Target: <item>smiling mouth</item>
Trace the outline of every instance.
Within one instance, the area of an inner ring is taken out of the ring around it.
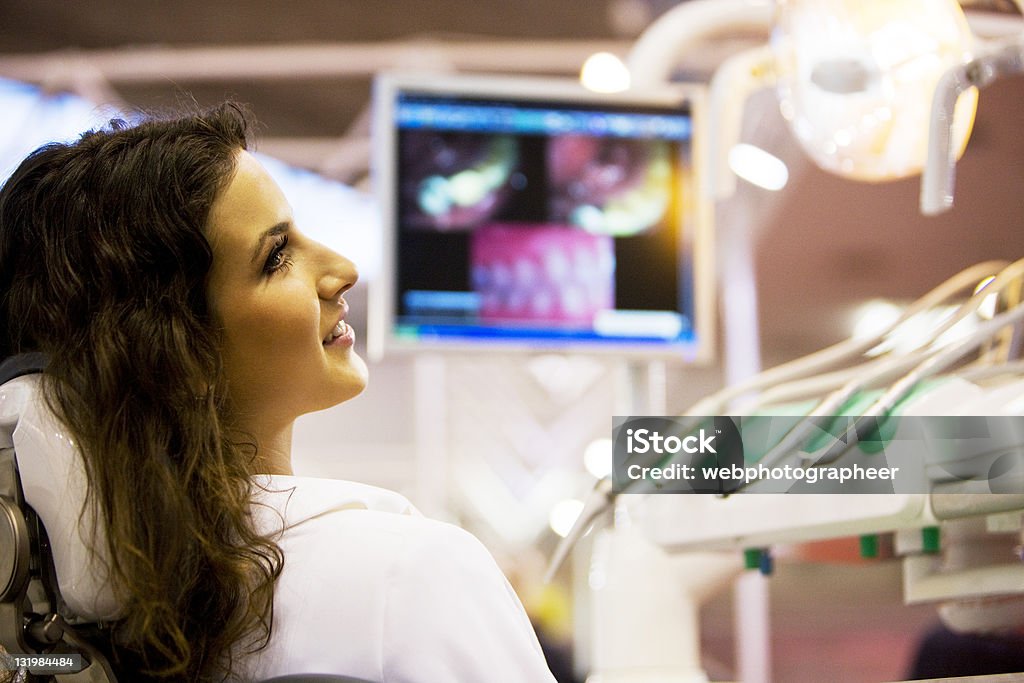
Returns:
[[[349,333],[349,325],[343,320],[339,320],[328,336],[323,340],[323,344],[328,345],[340,337],[345,336]]]

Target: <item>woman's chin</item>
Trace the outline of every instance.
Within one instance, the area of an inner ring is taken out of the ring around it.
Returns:
[[[364,360],[353,351],[349,355],[349,361],[342,372],[342,376],[338,378],[337,391],[333,405],[338,405],[354,398],[361,394],[368,384],[368,368]]]

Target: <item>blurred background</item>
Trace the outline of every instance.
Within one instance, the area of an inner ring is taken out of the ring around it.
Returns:
[[[643,30],[679,2],[671,0],[528,0],[489,3],[464,0],[122,1],[0,0],[0,79],[21,104],[0,106],[0,177],[6,176],[35,135],[70,136],[79,109],[98,120],[115,111],[169,110],[191,102],[207,105],[229,98],[250,104],[260,123],[257,150],[290,166],[288,191],[304,225],[315,222],[330,232],[326,241],[360,263],[363,279],[350,301],[357,334],[366,328],[367,286],[381,276],[380,225],[371,176],[371,79],[379,71],[399,69],[577,77],[586,58],[601,50],[624,57]],[[632,405],[630,367],[617,358],[539,353],[388,356],[371,366],[371,385],[359,400],[302,420],[295,434],[296,473],[358,480],[402,491],[427,514],[458,522],[478,534],[506,570],[548,640],[570,650],[574,634],[586,629],[586,598],[571,579],[585,575],[588,547],[585,541],[551,587],[539,582],[548,554],[595,480],[583,457],[610,436],[611,417]],[[752,96],[743,112],[742,137],[785,162],[790,180],[782,190],[770,191],[745,182],[717,210],[718,224],[743,228],[752,245],[757,319],[748,365],[769,367],[849,337],[866,315],[909,302],[960,270],[983,260],[1024,256],[1024,138],[1021,134],[1024,76],[1000,79],[982,91],[970,142],[957,168],[956,203],[950,212],[928,218],[918,211],[919,177],[878,184],[854,182],[822,171],[804,154],[779,112],[774,92]],[[839,540],[788,548],[769,586],[772,674],[777,681],[888,680],[904,677],[920,635],[936,620],[933,607],[902,605],[898,564],[858,559],[855,541]],[[763,29],[746,26],[690,44],[680,58],[674,80],[707,82],[724,59],[768,40]],[[727,591],[704,606],[702,642],[707,670],[714,680],[735,676],[734,597]],[[724,385],[727,375],[720,340],[715,362],[696,366],[668,363],[664,373],[665,411],[671,415]],[[1000,34],[1020,18],[1013,2],[963,2],[977,31]],[[719,230],[714,250],[721,278],[730,269],[730,232]],[[46,120],[41,103],[58,103],[69,94],[81,99]],[[309,217],[300,214],[305,196],[329,196]],[[588,654],[577,651],[575,676],[582,679]]]

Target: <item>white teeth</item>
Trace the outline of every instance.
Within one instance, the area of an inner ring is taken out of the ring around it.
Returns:
[[[348,332],[348,325],[343,319],[337,323],[328,336],[324,341],[324,343],[328,343]]]

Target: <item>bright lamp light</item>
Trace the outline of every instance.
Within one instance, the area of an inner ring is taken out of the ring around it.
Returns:
[[[909,176],[922,170],[926,158],[929,115],[936,83],[944,72],[971,59],[972,36],[961,8],[955,0],[778,0],[778,11],[771,44],[775,54],[781,110],[804,149],[824,169],[859,180],[879,181]],[[972,128],[977,98],[976,88],[962,94],[955,110],[955,141],[961,154]]]
[[[611,53],[605,52],[599,52],[590,56],[584,63],[581,69],[580,80],[583,86],[595,92],[606,93],[613,93],[627,90],[630,86],[630,71],[619,57]]]

